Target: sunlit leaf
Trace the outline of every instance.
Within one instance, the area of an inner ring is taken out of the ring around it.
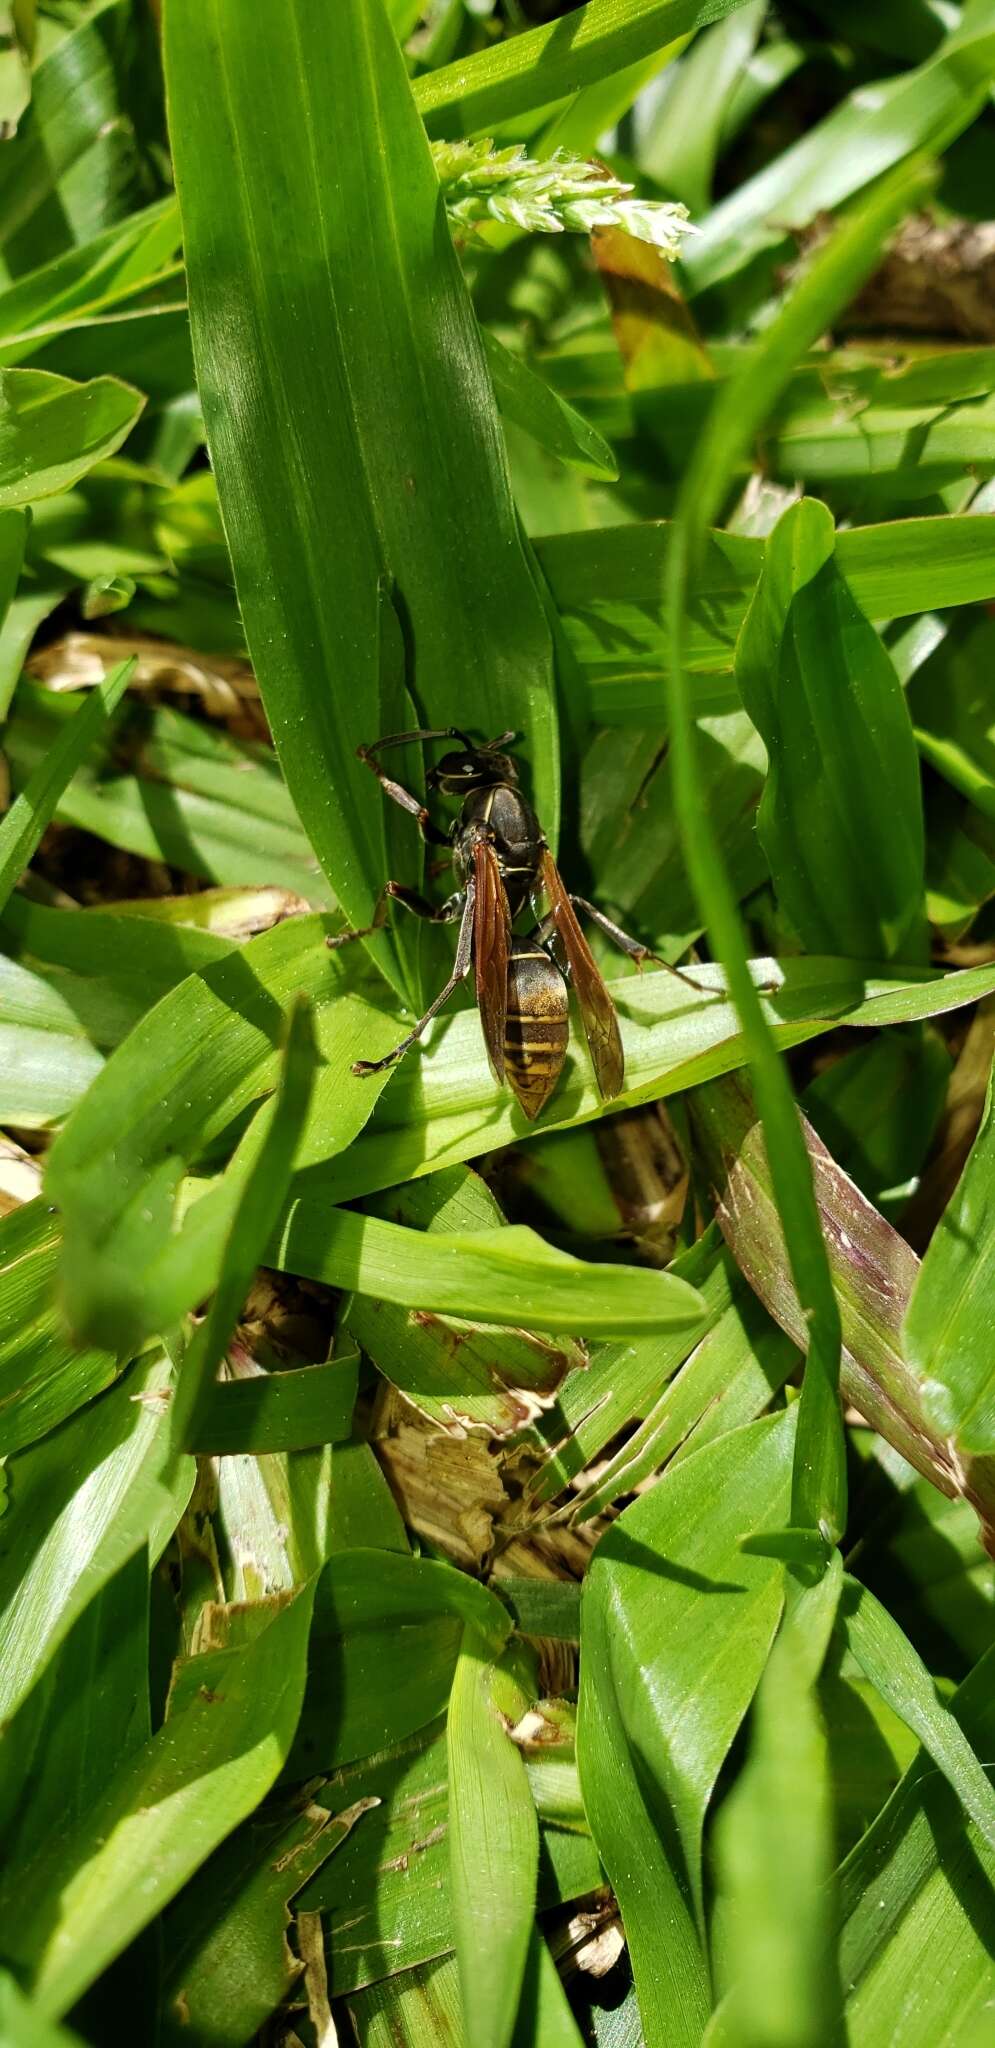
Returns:
[[[69,488],[95,464],[114,453],[137,422],[144,402],[141,393],[109,376],[95,379],[87,384],[76,384],[50,373],[31,370],[0,370],[0,507],[17,507]]]
[[[768,747],[769,767],[757,823],[782,906],[807,951],[843,952],[849,956],[916,960],[924,948],[922,800],[912,727],[898,677],[878,636],[857,607],[835,561],[833,519],[819,502],[805,499],[785,512],[767,543],[764,570],[741,634],[736,657],[737,677],[744,704]],[[890,789],[887,808],[880,803],[883,779]]]
[[[647,2044],[698,2041],[708,2012],[707,1968],[702,1945],[701,1830],[714,1783],[761,1674],[781,1608],[781,1568],[770,1559],[744,1555],[738,1541],[747,1531],[774,1526],[788,1505],[795,1416],[767,1419],[726,1435],[677,1466],[615,1522],[596,1550],[583,1595],[578,1760],[591,1829],[622,1908]],[[704,1690],[710,1699],[707,1716],[699,1707]]]

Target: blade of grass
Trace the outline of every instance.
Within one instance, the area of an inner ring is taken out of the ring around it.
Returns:
[[[622,716],[611,709],[617,700],[629,720],[660,726],[666,724],[658,676],[668,668],[670,653],[665,603],[666,563],[673,531],[670,521],[648,521],[613,528],[549,536],[534,544],[576,655],[584,664],[599,719]],[[886,521],[837,534],[836,559],[857,604],[872,622],[915,615],[926,609],[989,601],[995,596],[995,550],[992,546],[990,516],[968,514]],[[737,636],[763,564],[764,541],[714,528],[689,571],[690,614],[685,624],[685,653],[688,670],[715,675],[732,670]],[[733,688],[715,708],[734,709],[740,699]],[[698,684],[695,704],[706,709]]]
[[[507,2048],[512,2038],[533,1929],[539,1841],[536,1811],[522,1756],[510,1737],[509,1726],[520,1720],[531,1701],[511,1670],[495,1662],[492,1648],[471,1627],[466,1628],[456,1668],[447,1719],[450,1866],[455,1943],[467,2034],[481,2048]]]
[[[0,1712],[5,1718],[16,1709],[92,1595],[138,1549],[148,1544],[156,1556],[181,1516],[194,1481],[193,1461],[185,1460],[168,1474],[165,1407],[172,1372],[162,1355],[154,1353],[140,1362],[81,1413],[11,1461],[6,1471],[10,1490],[4,1521],[4,1549],[0,1562]]]
[[[431,135],[455,135],[488,132],[492,125],[552,103],[638,61],[699,26],[727,15],[746,0],[591,0],[574,19],[558,20],[495,44],[493,48],[435,70],[416,82],[415,100]]]
[[[795,364],[869,272],[888,231],[929,188],[933,174],[915,164],[886,180],[833,236],[749,358],[744,370],[720,394],[681,488],[680,511],[666,569],[671,642],[668,702],[676,808],[687,865],[742,1022],[769,1144],[770,1169],[796,1284],[811,1332],[803,1386],[791,1514],[792,1524],[817,1526],[836,1541],[846,1520],[846,1482],[842,1425],[838,1397],[840,1322],[792,1088],[768,1030],[749,970],[742,924],[720,849],[700,800],[690,688],[683,661],[683,626],[693,571],[721,505],[739,452],[746,448]]]
[[[158,188],[148,148],[162,142],[162,88],[156,57],[154,25],[123,0],[97,0],[97,5],[41,59],[32,75],[32,102],[19,123],[17,135],[0,159],[0,236],[11,272],[21,273],[124,217],[134,203],[145,203]]]
[[[48,1155],[48,1187],[65,1218],[64,1298],[77,1329],[108,1314],[119,1338],[154,1319],[164,1328],[215,1287],[220,1255],[252,1146],[241,1154],[239,1173],[187,1188],[180,1220],[180,1187],[187,1171],[227,1137],[230,1146],[252,1108],[272,1092],[285,1009],[298,988],[313,994],[322,1062],[298,1156],[294,1186],[296,1247],[309,1263],[332,1257],[341,1283],[360,1272],[363,1221],[371,1230],[364,1282],[376,1293],[384,1280],[415,1287],[415,1253],[394,1264],[394,1252],[414,1240],[366,1219],[329,1217],[336,1203],[467,1158],[533,1130],[489,1076],[477,1016],[468,1012],[447,1022],[430,1059],[392,1080],[377,1111],[376,1084],[350,1075],[351,1060],[389,1049],[397,1023],[321,944],[324,920],[287,921],[195,976],[163,999],[116,1052]],[[652,1100],[741,1065],[747,1051],[731,1007],[659,973],[616,984],[631,1085],[617,1105]],[[908,1021],[977,999],[995,986],[995,967],[869,983],[865,970],[845,962],[786,962],[783,994],[764,1000],[781,1044],[798,1044],[845,1020],[857,1024]],[[583,1053],[555,1097],[543,1129],[588,1120],[605,1112]],[[511,1299],[513,1278],[481,1263],[474,1275],[489,1299]],[[474,1318],[474,1307],[449,1292],[435,1305]],[[535,1281],[568,1287],[568,1268],[559,1275],[534,1272]]]
[[[624,1917],[647,2048],[689,2048],[700,2041],[710,2002],[703,1938],[702,1832],[707,1804],[766,1661],[782,1605],[782,1570],[770,1559],[742,1554],[739,1538],[777,1522],[787,1504],[795,1420],[791,1412],[731,1432],[672,1469],[614,1522],[598,1544],[583,1586],[577,1754],[584,1800],[593,1835]]]
[[[176,1452],[197,1446],[203,1421],[212,1404],[212,1383],[233,1336],[255,1273],[282,1207],[297,1148],[310,1103],[317,1053],[308,998],[298,995],[291,1010],[277,1091],[263,1113],[267,1125],[242,1191],[224,1251],[217,1287],[206,1315],[187,1350],[179,1386],[172,1405],[171,1428]]]
[[[465,1628],[495,1658],[510,1635],[510,1620],[503,1605],[492,1592],[449,1564],[396,1554],[381,1548],[352,1547],[330,1558],[319,1579],[310,1647],[308,1683],[299,1726],[286,1770],[291,1783],[336,1768],[401,1741],[436,1718],[447,1707]],[[393,1686],[383,1689],[383,1669],[400,1640],[410,1640],[413,1652],[398,1669]]]
[[[482,330],[486,357],[496,400],[504,419],[511,421],[556,458],[595,478],[614,482],[618,476],[618,467],[609,445],[593,427],[549,386],[522,357],[513,353],[486,330]]]
[[[100,376],[82,384],[42,370],[0,370],[0,508],[21,507],[46,496],[68,490],[94,466],[114,453],[133,429],[146,403],[141,392],[111,376]]]
[[[737,643],[736,678],[745,708],[764,740],[770,763],[756,821],[780,903],[805,951],[917,961],[925,956],[923,815],[919,767],[908,707],[891,658],[874,629],[858,609],[835,561],[835,524],[826,506],[804,498],[785,511],[767,542],[763,571]],[[879,800],[885,781],[890,793],[886,813]]]
[[[357,1389],[357,1355],[329,1362],[272,1372],[208,1388],[201,1412],[190,1430],[196,1434],[194,1450],[212,1455],[265,1454],[349,1440]]]
[[[832,1794],[825,1728],[815,1689],[843,1589],[842,1561],[838,1550],[817,1584],[797,1591],[787,1610],[758,1689],[751,1720],[751,1743],[746,1765],[720,1817],[717,1835],[721,1911],[729,1915],[724,1930],[731,1984],[722,2034],[744,2048],[829,2048],[845,2039],[834,1923]]]
[[[769,251],[772,259],[787,240],[785,222],[798,229],[849,199],[918,150],[943,151],[978,114],[988,98],[995,59],[995,18],[986,2],[968,10],[942,44],[918,69],[903,71],[890,80],[876,80],[872,92],[860,86],[791,148],[779,152],[765,169],[743,183],[711,212],[687,257],[686,270],[691,290],[696,293],[740,273],[756,256]]]
[[[314,1583],[299,1591],[242,1650],[205,1653],[200,1684],[142,1749],[116,1772],[75,1836],[36,1873],[21,1925],[7,1928],[12,1947],[33,1969],[35,1994],[44,2013],[60,2017],[171,1899],[222,1838],[253,1810],[272,1785],[290,1746],[303,1694]]]
[[[263,37],[238,0],[171,0],[165,16],[166,64],[199,386],[250,651],[285,772],[307,833],[350,920],[365,925],[390,861],[405,857],[408,881],[418,882],[421,855],[413,822],[387,842],[382,794],[355,748],[413,721],[402,690],[403,626],[409,683],[424,723],[521,732],[547,830],[555,832],[558,786],[550,638],[517,530],[481,335],[451,241],[429,148],[382,0],[342,0],[329,12],[290,0],[279,35]],[[254,371],[248,383],[232,384],[232,350]],[[293,208],[273,208],[273,192],[293,191]],[[385,966],[395,957],[385,937],[374,943]],[[270,109],[264,131],[256,131],[260,104]],[[397,773],[418,776],[410,756]]]
[[[953,1452],[992,1453],[995,1449],[995,1377],[992,1367],[989,1321],[995,1240],[992,1224],[992,1187],[995,1176],[995,1089],[990,1075],[980,1128],[956,1189],[929,1244],[907,1311],[903,1333],[909,1357],[922,1378],[924,1403],[936,1427],[948,1438]]]
[[[973,1823],[965,1827],[963,1807],[926,1752],[920,1752],[893,1794],[841,1868],[840,1881],[843,1910],[839,1945],[847,1991],[847,2019],[854,2048],[876,2048],[899,2033],[911,2048],[933,2048],[938,2039],[980,2044],[986,2037],[990,2017],[992,1944],[995,1937],[995,1856]],[[954,1695],[950,1708],[976,1755],[991,1758],[995,1739],[995,1652],[989,1647]],[[942,1969],[923,1968],[923,1957],[943,1956]]]
[[[978,1758],[952,1712],[941,1702],[929,1671],[897,1622],[867,1588],[847,1575],[843,1619],[848,1645],[871,1683],[917,1736],[949,1782],[990,1848],[995,1849],[995,1793]]]
[[[0,1338],[0,1455],[9,1456],[42,1437],[102,1391],[117,1377],[124,1363],[109,1352],[76,1345],[68,1336],[54,1298],[59,1249],[59,1225],[46,1204],[33,1200],[0,1219],[0,1299],[3,1334]]]
[[[302,1813],[296,1794],[271,1818],[254,1817],[226,1841],[175,1901],[164,1923],[166,1989],[163,2002],[193,2039],[213,2037],[215,2048],[236,2048],[256,2035],[274,2010],[300,1985],[300,1960],[291,1954],[288,1937],[290,1899],[345,1841],[353,1827],[380,1802],[361,1798],[339,1811],[326,1810],[316,1791]]]
[[[134,659],[120,663],[86,699],[45,759],[41,762],[0,823],[0,907],[2,911],[25,868],[29,864],[67,786],[83,759],[107,730],[113,714],[135,669]]]
[[[206,726],[165,704],[149,708],[133,692],[121,722],[119,758],[97,757],[82,766],[61,795],[56,817],[142,858],[162,861],[186,874],[227,885],[279,884],[319,908],[330,903],[329,890],[270,750]],[[78,699],[75,694],[52,694],[24,679],[20,684],[5,739],[15,787],[22,787],[54,746]]]

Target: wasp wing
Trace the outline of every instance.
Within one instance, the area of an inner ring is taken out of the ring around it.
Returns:
[[[603,1098],[612,1099],[621,1091],[624,1075],[624,1055],[615,1007],[577,918],[570,899],[551,854],[546,850],[542,862],[542,878],[556,932],[562,944],[576,991],[599,1090]]]
[[[474,920],[474,959],[476,994],[485,1044],[491,1069],[499,1084],[505,1079],[505,1043],[507,1012],[508,967],[510,948],[510,919],[508,903],[499,865],[490,841],[478,840],[473,848]]]

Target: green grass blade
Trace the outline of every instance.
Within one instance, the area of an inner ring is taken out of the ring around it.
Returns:
[[[563,619],[570,645],[584,667],[597,719],[615,723],[619,718],[651,727],[665,725],[665,711],[658,680],[670,662],[665,566],[673,529],[668,521],[649,521],[593,531],[550,536],[536,542],[537,554]],[[837,534],[837,562],[860,609],[872,622],[904,617],[929,609],[991,601],[995,594],[995,559],[988,515],[968,514],[886,521]],[[760,539],[712,528],[698,559],[689,568],[692,613],[685,625],[685,665],[698,676],[717,677],[732,670],[737,636],[761,570],[765,543]],[[734,709],[739,700],[735,688],[724,692],[714,708]],[[706,708],[697,682],[694,700]]]
[[[767,1659],[782,1603],[782,1570],[772,1560],[743,1554],[741,1536],[776,1524],[788,1505],[795,1418],[789,1413],[731,1432],[672,1469],[612,1525],[595,1551],[583,1590],[578,1755],[584,1801],[594,1838],[620,1904],[630,1949],[647,2048],[697,2047],[709,2008],[708,1973],[702,1945],[702,1829],[709,1798]]]
[[[522,733],[547,829],[555,831],[558,785],[550,638],[518,534],[482,341],[449,235],[430,152],[382,0],[347,0],[321,13],[292,0],[278,36],[263,36],[237,0],[172,0],[166,11],[166,57],[199,386],[250,651],[286,776],[305,827],[340,902],[354,924],[365,923],[390,861],[408,863],[400,878],[416,882],[421,858],[413,820],[387,839],[382,795],[355,747],[421,720]],[[403,691],[404,644],[390,593],[403,620],[417,720]],[[232,348],[254,369],[249,382],[232,385]],[[292,208],[273,210],[275,192],[293,192]],[[410,755],[397,772],[418,775]]]
[[[727,109],[763,30],[765,8],[754,1],[696,37],[690,51],[680,60],[662,119],[658,118],[640,151],[640,166],[664,192],[687,205],[694,219],[707,212]]]
[[[554,1248],[524,1224],[467,1233],[424,1233],[339,1209],[329,1214],[325,1201],[300,1197],[268,1244],[268,1264],[414,1308],[555,1333],[569,1327],[595,1337],[694,1324],[702,1311],[698,1292],[672,1273],[622,1265],[588,1264]]]
[[[377,1802],[361,1798],[333,1813],[315,1796],[301,1813],[299,1799],[293,1794],[267,1819],[253,1818],[226,1841],[175,1901],[166,1924],[164,2006],[195,2039],[224,2031],[223,2048],[251,2040],[273,2012],[299,1985],[299,1969],[287,1942],[290,1899],[336,1851]]]
[[[954,1716],[940,1699],[928,1669],[894,1618],[866,1587],[847,1576],[843,1615],[848,1645],[870,1681],[899,1716],[912,1729],[960,1798],[965,1810],[991,1848],[995,1850],[995,1792],[982,1765]]]
[[[841,1957],[847,1990],[847,2020],[852,2048],[882,2048],[899,2032],[909,2048],[932,2048],[943,2037],[966,2048],[981,2048],[990,2027],[993,1944],[995,1940],[995,1854],[972,1822],[965,1827],[964,1808],[927,1753],[920,1752],[894,1793],[845,1862],[839,1875],[842,1896]],[[975,1754],[990,1759],[995,1743],[995,1654],[990,1647],[955,1693],[950,1708]],[[924,1967],[924,1958],[942,1957],[942,1968]]]
[[[504,418],[522,429],[543,449],[587,475],[609,481],[618,479],[618,465],[606,440],[538,375],[522,357],[513,353],[488,332],[483,330],[485,352],[496,401]]]
[[[691,577],[721,504],[739,451],[746,448],[801,353],[810,346],[870,269],[889,229],[927,188],[931,176],[916,165],[885,182],[821,252],[737,377],[722,391],[681,489],[680,514],[666,568],[672,654],[668,691],[675,802],[687,865],[741,1017],[767,1135],[776,1200],[785,1225],[789,1256],[811,1333],[803,1392],[791,1519],[796,1524],[812,1523],[837,1540],[846,1520],[846,1482],[838,1391],[840,1325],[802,1133],[789,1081],[767,1028],[747,963],[745,941],[734,894],[705,806],[701,806],[689,682],[683,662],[683,629]]]
[[[736,677],[743,703],[768,748],[769,766],[757,822],[779,902],[805,951],[915,961],[924,958],[924,836],[919,765],[906,701],[891,659],[874,629],[858,609],[834,559],[835,531],[831,513],[816,500],[804,499],[785,512],[767,542],[763,571],[736,648]],[[883,786],[890,792],[886,808],[880,803]]]
[[[522,1756],[510,1738],[509,1723],[517,1721],[531,1702],[510,1672],[494,1662],[492,1648],[469,1626],[460,1649],[448,1711],[449,1840],[455,1941],[467,2035],[480,2048],[510,2048],[534,1924],[534,1911],[539,1840],[536,1811]]]
[[[180,243],[179,212],[174,198],[168,198],[136,213],[92,239],[28,273],[0,291],[0,361],[9,366],[28,360],[65,326],[107,313],[111,308],[166,275],[174,275]]]
[[[18,586],[29,530],[30,514],[26,508],[8,508],[0,512],[0,628],[1,630]],[[0,687],[0,717],[5,716],[8,702],[5,692]]]
[[[497,1657],[508,1638],[511,1624],[506,1609],[493,1593],[448,1564],[392,1553],[383,1548],[351,1547],[331,1557],[319,1579],[311,1641],[307,1689],[287,1774],[294,1782],[377,1753],[426,1726],[446,1709],[465,1627]],[[383,1688],[383,1671],[401,1639],[411,1647],[390,1688]]]
[[[561,1977],[545,1940],[538,1929],[534,1929],[527,1956],[516,2029],[512,2037],[511,2048],[569,2048],[583,2048],[583,2040]]]
[[[196,1452],[214,1455],[260,1455],[346,1441],[350,1437],[357,1390],[357,1358],[354,1354],[325,1363],[274,1371],[220,1385],[210,1385],[199,1416],[191,1427]]]
[[[77,1330],[100,1329],[122,1346],[151,1326],[163,1328],[213,1290],[238,1191],[263,1127],[244,1145],[237,1171],[186,1191],[180,1218],[180,1189],[190,1167],[273,1091],[286,1012],[297,990],[311,994],[322,1057],[284,1224],[287,1244],[311,1267],[334,1270],[344,1285],[363,1271],[374,1292],[393,1275],[397,1288],[415,1286],[417,1260],[402,1248],[414,1240],[367,1219],[328,1217],[336,1204],[474,1156],[496,1144],[537,1134],[489,1076],[477,1017],[469,1011],[446,1022],[427,1062],[410,1061],[377,1101],[377,1082],[352,1077],[351,1061],[387,1051],[397,1030],[382,985],[351,984],[342,958],[323,947],[324,920],[290,920],[183,982],[140,1022],[108,1063],[48,1154],[48,1189],[65,1217],[62,1292]],[[731,1005],[677,984],[672,975],[648,974],[613,985],[622,1016],[630,1085],[619,1106],[654,1100],[742,1065],[748,1051]],[[799,1044],[846,1021],[856,1025],[911,1021],[974,1001],[995,987],[995,967],[902,979],[887,971],[879,980],[848,961],[785,962],[783,993],[763,1000],[781,1045]],[[585,1054],[579,1050],[541,1128],[563,1127],[604,1113]],[[500,1292],[506,1310],[516,1290],[513,1275],[481,1260],[474,1277],[490,1301]],[[557,1290],[569,1285],[568,1271],[533,1270],[531,1251],[518,1272]],[[457,1304],[451,1292],[436,1306],[488,1319],[482,1303]],[[598,1327],[610,1326],[604,1298]]]
[[[222,1838],[253,1810],[272,1785],[289,1750],[303,1695],[314,1584],[299,1591],[241,1651],[208,1652],[198,1660],[200,1682],[171,1713],[166,1723],[118,1773],[111,1770],[106,1790],[77,1832],[36,1877],[29,1908],[19,1927],[8,1929],[12,1947],[33,1966],[35,1992],[42,2010],[55,2018],[68,2010],[109,1964],[164,1907]]]
[[[54,1296],[59,1248],[58,1222],[41,1200],[28,1202],[0,1220],[0,1442],[0,1455],[9,1456],[44,1436],[116,1379],[123,1363],[108,1351],[78,1346],[68,1336]]]
[[[197,1447],[202,1419],[212,1400],[212,1383],[237,1327],[253,1278],[281,1210],[310,1101],[317,1056],[309,1001],[298,995],[291,1010],[277,1091],[264,1112],[266,1127],[238,1203],[222,1259],[217,1287],[206,1315],[187,1351],[179,1387],[173,1402],[171,1422],[176,1449]]]
[[[580,14],[566,26],[558,20],[499,42],[492,49],[440,68],[418,81],[414,97],[431,135],[452,135],[488,132],[493,124],[545,106],[634,63],[707,22],[721,18],[745,0],[589,0]]]
[[[162,1356],[154,1354],[141,1361],[85,1411],[13,1460],[8,1468],[9,1499],[4,1519],[6,1548],[0,1560],[0,1712],[7,1718],[22,1700],[90,1598],[136,1550],[148,1544],[157,1553],[180,1518],[194,1480],[193,1462],[186,1460],[169,1475],[164,1404],[172,1374]]]
[[[372,997],[352,993],[343,980],[345,969],[324,945],[322,920],[289,920],[195,977],[157,1006],[122,1045],[120,1066],[109,1065],[49,1155],[50,1186],[65,1218],[64,1296],[71,1323],[83,1324],[104,1301],[124,1329],[136,1316],[147,1325],[157,1261],[172,1248],[170,1232],[176,1195],[187,1165],[232,1122],[270,1094],[275,1086],[286,1014],[299,991],[321,1002],[315,1021],[323,1061],[314,1101],[322,1116],[324,1157],[356,1136],[376,1103],[376,1084],[352,1077],[352,1060],[388,1051],[397,1023],[374,999],[387,993],[379,983]],[[194,1288],[188,1306],[204,1295]]]
[[[70,488],[94,466],[116,452],[140,416],[146,400],[139,391],[113,377],[103,376],[81,384],[42,370],[0,370],[0,508],[18,507]]]
[[[766,251],[774,254],[789,240],[781,223],[804,227],[821,212],[837,208],[917,151],[944,149],[978,115],[988,96],[995,63],[995,18],[986,0],[981,1],[918,70],[906,70],[887,80],[876,80],[870,100],[860,87],[798,141],[713,209],[687,258],[686,271],[692,291],[698,292],[735,276]]]
[[[0,822],[0,912],[5,906],[24,869],[28,866],[70,780],[92,747],[103,735],[135,669],[133,658],[118,665],[89,695]]]
[[[318,908],[327,907],[332,897],[270,750],[207,727],[162,703],[150,711],[134,692],[122,718],[122,750],[133,771],[106,755],[84,764],[62,794],[56,817],[142,858],[163,861],[186,874],[228,886],[267,884],[284,887]],[[21,789],[54,744],[80,698],[76,693],[56,694],[31,685],[26,678],[20,684],[5,738],[15,786]]]
[[[0,2034],[8,2048],[84,2048],[82,2037],[52,2022],[46,2018],[34,2003],[26,1998],[10,1973],[3,1969],[0,1973]]]
[[[834,1924],[832,1796],[825,1729],[814,1689],[838,1608],[843,1583],[842,1560],[838,1551],[816,1584],[797,1592],[787,1611],[758,1690],[752,1714],[750,1751],[743,1771],[722,1813],[717,1830],[720,1900],[730,1993],[723,2015],[723,2034],[744,2048],[829,2048],[845,2039]]]
[[[135,13],[127,0],[99,0],[80,21],[42,57],[32,75],[32,99],[0,161],[0,240],[13,275],[52,258],[126,215],[133,205],[145,203],[156,186],[148,151],[162,142],[162,90],[152,22]]]
[[[923,1378],[923,1397],[930,1417],[951,1443],[969,1454],[995,1452],[995,1373],[992,1360],[990,1313],[995,1255],[992,1196],[995,1173],[995,1105],[991,1076],[980,1126],[960,1180],[929,1245],[905,1316],[904,1335],[909,1359]]]

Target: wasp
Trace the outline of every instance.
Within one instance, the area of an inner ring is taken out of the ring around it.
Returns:
[[[520,788],[516,763],[507,748],[515,733],[479,742],[456,727],[391,734],[357,750],[389,798],[415,818],[426,844],[450,848],[457,888],[437,907],[416,891],[390,879],[383,885],[369,926],[328,938],[331,947],[382,929],[391,899],[428,922],[459,924],[455,957],[450,978],[406,1037],[380,1061],[354,1063],[354,1075],[380,1073],[404,1056],[473,967],[477,1002],[488,1060],[498,1084],[508,1082],[530,1121],[538,1115],[554,1089],[565,1061],[568,1036],[568,976],[575,989],[599,1091],[606,1101],[618,1096],[624,1081],[624,1059],[616,1009],[577,918],[580,911],[637,965],[656,957],[587,900],[566,890],[536,815]],[[425,777],[429,791],[459,801],[460,811],[448,833],[436,825],[426,804],[389,775],[380,758],[388,749],[443,740],[460,742],[458,750],[447,752]],[[529,906],[536,921],[527,937],[515,936],[512,926]]]

